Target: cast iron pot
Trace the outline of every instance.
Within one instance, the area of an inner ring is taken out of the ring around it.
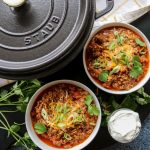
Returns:
[[[0,1],[0,67],[0,77],[11,79],[25,79],[40,78],[54,73],[64,67],[76,57],[82,49],[90,34],[95,20],[111,10],[113,8],[114,2],[113,0],[106,0],[108,6],[104,10],[98,13],[94,13],[96,12],[95,0],[43,0],[45,1],[37,0],[28,0],[25,4],[19,7],[15,8],[10,7],[3,3],[3,1]]]

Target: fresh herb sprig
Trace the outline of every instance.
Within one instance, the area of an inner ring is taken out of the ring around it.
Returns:
[[[11,89],[5,90],[1,89],[0,94],[0,104],[1,112],[14,112],[18,111],[25,112],[27,105],[29,101],[29,100],[34,93],[41,87],[41,82],[35,79],[36,80],[23,81],[19,81],[14,84]],[[5,107],[6,106],[8,107],[13,106],[13,110],[7,111],[9,110],[5,111],[1,109]]]
[[[141,65],[139,56],[134,56],[132,62],[133,60],[133,66],[129,74],[131,78],[138,78],[140,74],[141,75],[143,72],[142,63]]]
[[[107,100],[101,99],[103,98],[99,96],[100,103],[101,103],[103,119],[102,124],[103,126],[107,125],[107,122],[109,117],[112,113],[114,111],[121,108],[128,108],[134,111],[136,110],[139,105],[145,105],[150,104],[150,95],[148,94],[144,91],[144,87],[143,87],[137,91],[130,94],[126,95],[121,103],[120,103],[116,100],[114,96],[112,96],[108,99]]]
[[[138,38],[135,39],[136,44],[142,47],[146,46],[145,45],[145,43]]]
[[[47,129],[45,125],[41,123],[36,123],[34,126],[34,128],[37,134],[42,134],[48,131],[47,130]]]
[[[8,133],[8,137],[10,137],[10,135],[13,137],[16,142],[15,141],[14,146],[18,146],[18,145],[22,146],[27,150],[35,150],[36,146],[35,145],[30,138],[27,132],[23,134],[25,135],[21,136],[19,133],[20,129],[21,131],[21,126],[25,124],[23,123],[24,124],[19,124],[15,123],[12,125],[10,125],[8,121],[4,115],[4,114],[0,112],[0,118],[1,116],[0,123],[0,129],[3,130],[7,131]]]
[[[88,112],[92,117],[93,115],[98,116],[100,112],[100,111],[96,106],[92,104],[93,98],[91,95],[87,95],[89,96],[86,96],[85,101],[85,103],[88,108]]]

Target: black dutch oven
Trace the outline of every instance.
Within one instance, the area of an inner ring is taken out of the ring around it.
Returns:
[[[38,78],[46,76],[55,72],[61,69],[75,58],[79,53],[82,49],[89,36],[93,26],[95,20],[103,15],[112,9],[114,4],[113,0],[106,0],[107,4],[107,8],[99,13],[95,13],[96,11],[95,0],[43,0],[45,1],[37,0],[28,0],[26,3],[19,7],[15,8],[10,7],[1,0],[0,3],[0,77],[11,79],[25,79]]]

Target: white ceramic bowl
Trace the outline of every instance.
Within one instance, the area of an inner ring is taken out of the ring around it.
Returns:
[[[139,36],[143,38],[148,48],[149,54],[150,56],[150,44],[147,38],[146,37],[140,30],[133,26],[129,24],[123,23],[111,22],[113,23],[109,23],[102,26],[93,32],[87,42],[84,48],[83,55],[83,62],[85,70],[86,73],[90,80],[100,89],[108,93],[115,94],[126,94],[131,93],[137,90],[143,86],[147,83],[150,77],[150,64],[148,70],[148,71],[144,78],[135,86],[132,88],[128,90],[123,90],[118,91],[112,90],[105,88],[96,82],[93,78],[88,71],[86,63],[86,57],[85,59],[87,47],[92,38],[101,30],[105,28],[117,26],[124,27],[129,29],[133,31],[139,35]]]
[[[35,132],[33,128],[30,114],[34,103],[37,98],[40,94],[42,92],[46,89],[47,89],[52,86],[58,84],[62,83],[66,83],[74,85],[79,87],[89,92],[89,93],[93,98],[96,105],[99,108],[100,112],[100,116],[99,114],[98,119],[95,127],[91,135],[82,143],[72,148],[66,150],[78,150],[82,149],[88,145],[94,138],[98,132],[100,127],[101,121],[101,110],[99,102],[97,98],[93,92],[86,86],[78,82],[70,80],[57,80],[59,81],[54,81],[47,84],[42,87],[34,94],[29,103],[27,107],[25,118],[26,126],[28,133],[33,142],[40,148],[43,150],[61,150],[58,148],[51,147],[49,146],[39,139]]]

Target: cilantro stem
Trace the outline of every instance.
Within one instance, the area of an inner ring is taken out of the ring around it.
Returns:
[[[22,138],[22,137],[18,135],[18,134],[11,130],[11,131],[13,134],[11,135],[14,135],[20,139],[22,143],[25,147],[26,148],[28,149],[28,147],[25,142]]]
[[[17,112],[19,110],[13,110],[15,111],[11,110],[13,111],[9,110],[11,111],[7,110],[9,111],[4,110],[0,110],[1,113],[8,113],[13,112]]]
[[[10,92],[4,96],[5,97],[0,98],[0,102],[3,101],[7,100],[8,98],[16,94],[12,92],[14,91],[12,91]]]
[[[9,131],[5,128],[0,126],[0,129],[5,130]]]
[[[13,104],[9,103],[11,104],[5,103],[7,104],[0,104],[0,106],[18,106],[22,104],[20,103]]]
[[[0,114],[4,120],[6,122],[7,126],[4,126],[7,127],[8,126],[10,129],[10,124],[8,122],[6,118],[3,114],[3,113],[0,112]],[[0,122],[4,124],[5,125],[2,121],[1,119]]]

